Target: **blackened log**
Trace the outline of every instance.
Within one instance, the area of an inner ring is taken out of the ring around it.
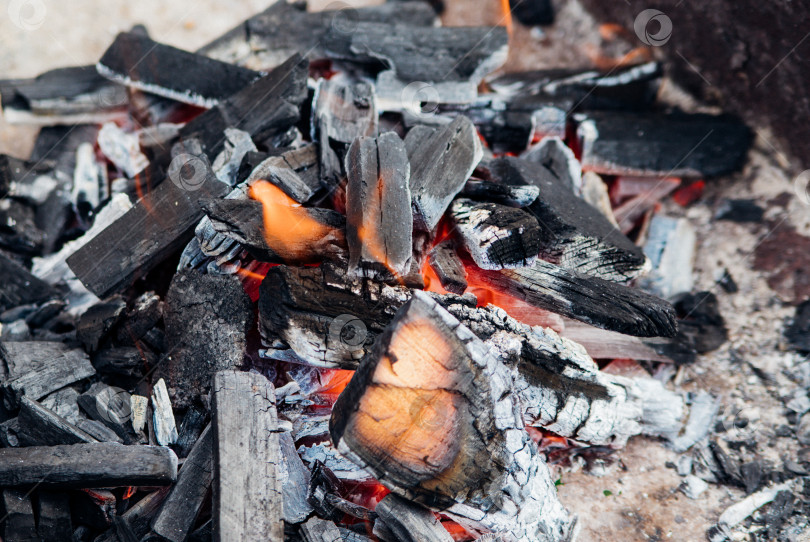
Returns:
[[[292,435],[287,430],[279,434],[281,458],[281,467],[283,507],[283,519],[288,524],[302,523],[312,512],[312,507],[307,501],[307,496],[311,475],[309,470],[303,463],[296,450]]]
[[[435,131],[427,138],[425,134],[412,144],[412,151],[408,155],[411,165],[411,189],[414,213],[414,226],[423,231],[432,232],[452,200],[462,189],[483,155],[483,151],[475,128],[469,119],[460,116],[449,124]]]
[[[169,448],[149,446],[127,446],[105,443],[93,443],[61,446],[0,449],[0,485],[10,487],[40,484],[48,486],[87,488],[133,486],[160,486],[174,483],[177,473],[177,457]]]
[[[530,266],[536,260],[542,245],[542,230],[536,218],[524,210],[493,203],[480,203],[460,197],[451,204],[449,215],[456,227],[459,238],[477,265],[483,269],[500,269]]]
[[[121,295],[115,295],[93,305],[82,314],[76,329],[77,337],[83,344],[88,351],[93,352],[97,350],[102,342],[116,325],[121,321],[126,309],[126,302]]]
[[[274,386],[260,374],[221,371],[214,376],[212,406],[213,410],[214,490],[213,494],[214,540],[220,542],[238,540],[248,542],[255,541],[283,542],[283,501],[281,481],[278,470],[281,460]]]
[[[396,537],[395,539],[404,542],[420,542],[424,541],[451,542],[453,538],[431,511],[417,504],[408,501],[390,493],[380,501],[375,509],[380,518]]]
[[[308,64],[297,53],[269,73],[191,121],[180,132],[181,141],[195,137],[199,139],[208,158],[212,160],[223,150],[225,140],[224,129],[233,128],[246,132],[256,140],[264,140],[283,133],[296,124],[300,119],[299,107],[306,98],[306,80],[308,72]]]
[[[162,446],[168,446],[175,443],[178,437],[174,415],[171,402],[164,379],[160,378],[154,385],[151,398],[152,411],[153,415],[152,419],[155,439],[158,444]]]
[[[486,271],[473,266],[468,268],[468,274],[487,286],[533,305],[594,326],[629,335],[641,337],[671,337],[675,335],[677,327],[674,309],[665,301],[634,288],[567,270],[539,259],[531,268],[496,271]]]
[[[204,213],[198,203],[199,199],[224,196],[230,188],[216,179],[206,158],[200,154],[198,144],[177,144],[173,149],[175,157],[172,163],[177,165],[169,175],[174,177],[168,182],[163,182],[123,216],[105,229],[67,259],[68,265],[89,290],[102,297],[126,287],[135,279],[144,275],[185,244],[191,237],[193,229]]]
[[[346,169],[348,180],[346,188],[347,238],[349,249],[349,270],[358,270],[361,275],[371,276],[404,275],[409,267],[412,254],[413,215],[411,209],[410,166],[404,143],[395,132],[388,132],[375,139],[363,137],[355,140],[349,148],[346,158]]]
[[[125,32],[119,34],[95,67],[101,75],[118,83],[171,99],[203,107],[210,108],[240,91],[259,77],[260,73],[152,41],[148,36]]]
[[[20,402],[18,439],[22,446],[50,446],[97,442],[96,439],[35,401],[23,397]]]
[[[185,414],[178,430],[178,438],[175,447],[178,457],[183,458],[187,457],[193,447],[198,440],[206,424],[207,411],[197,404],[192,404],[187,410]]]
[[[526,207],[532,204],[537,198],[540,192],[538,187],[531,185],[511,185],[478,179],[469,179],[460,193],[461,195],[471,199],[487,201],[515,207]]]
[[[4,285],[0,293],[0,312],[22,305],[42,302],[57,297],[57,292],[49,285],[36,277],[20,265],[0,253],[0,282]]]
[[[134,435],[132,431],[130,422],[132,413],[131,408],[131,394],[125,390],[107,385],[101,382],[96,382],[84,393],[78,397],[78,404],[90,418],[103,424],[112,430],[127,444],[132,444],[134,440]]]
[[[46,491],[39,491],[37,497],[37,506],[36,511],[38,532],[41,539],[56,542],[72,542],[73,533],[69,494]]]
[[[91,420],[86,418],[82,418],[75,423],[77,427],[100,442],[123,444],[124,440],[111,429],[102,423],[96,420]]]
[[[213,479],[213,446],[212,433],[210,425],[206,427],[183,464],[176,483],[162,505],[159,512],[151,524],[154,532],[173,542],[183,542],[190,533],[196,519],[204,503]]]
[[[436,245],[429,253],[429,265],[439,278],[442,287],[446,290],[453,293],[461,295],[467,288],[466,272],[463,262],[459,257],[454,242],[448,239]]]
[[[71,348],[63,343],[30,341],[21,343],[6,343],[0,346],[0,364],[4,364],[8,373],[2,384],[5,404],[10,407],[17,404],[20,398],[24,395],[33,400],[38,400],[54,391],[94,375],[95,371],[83,350]]]
[[[550,541],[564,538],[570,520],[557,498],[549,473],[524,428],[516,396],[508,392],[512,379],[509,369],[493,357],[484,343],[423,292],[415,292],[411,301],[400,310],[336,402],[329,430],[340,452],[376,475],[377,479],[396,494],[498,532],[508,532],[522,541]],[[503,500],[492,501],[491,494],[503,495]]]
[[[528,209],[535,215],[543,230],[541,257],[568,269],[608,280],[625,281],[635,277],[645,269],[646,259],[642,251],[617,229],[598,211],[576,195],[567,187],[546,167],[519,159],[508,157],[489,162],[489,172],[497,179],[508,184],[531,184],[540,188],[540,195]]]
[[[616,113],[601,112],[588,114],[578,118],[577,134],[582,144],[582,161],[584,169],[607,174],[660,177],[672,176],[694,178],[714,177],[734,172],[742,167],[752,140],[752,131],[738,119],[730,116],[715,116],[703,114],[636,114],[628,112]]]
[[[11,542],[34,542],[39,541],[31,498],[29,493],[11,489],[4,489],[0,494],[2,506],[3,519],[0,524],[3,528],[3,540]]]

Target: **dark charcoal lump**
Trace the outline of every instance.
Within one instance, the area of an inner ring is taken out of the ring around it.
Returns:
[[[691,344],[698,353],[703,354],[719,348],[728,338],[728,331],[719,309],[717,297],[712,292],[699,292],[694,294],[687,294],[679,298],[674,304],[678,319],[679,335]]]
[[[785,335],[791,347],[798,351],[805,352],[810,352],[810,298],[799,305],[791,323],[785,331]]]
[[[554,21],[554,10],[551,0],[510,0],[510,5],[513,16],[524,25],[531,26],[552,24]]]

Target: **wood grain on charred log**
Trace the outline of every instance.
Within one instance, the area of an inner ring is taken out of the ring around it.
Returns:
[[[454,241],[448,239],[437,244],[429,253],[429,264],[432,270],[436,273],[443,288],[450,292],[461,295],[467,288],[466,271],[463,262],[458,256],[456,247]]]
[[[35,401],[22,397],[20,404],[20,412],[18,417],[19,427],[17,434],[21,446],[50,446],[97,442],[97,440],[69,422]]]

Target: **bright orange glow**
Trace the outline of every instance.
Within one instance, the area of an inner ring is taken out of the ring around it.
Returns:
[[[531,305],[512,296],[493,290],[488,286],[475,280],[468,267],[468,292],[472,293],[478,298],[478,307],[485,307],[490,304],[497,306],[506,311],[508,315],[523,323],[532,326],[540,326],[550,328],[558,333],[562,333],[564,329],[564,322],[559,315]]]
[[[259,263],[253,271],[242,268],[238,269],[237,273],[242,280],[243,289],[249,296],[254,303],[259,299],[259,289],[262,282],[271,268],[276,266],[276,264],[263,263]]]
[[[136,488],[132,486],[128,487],[123,497],[124,501],[132,497],[136,492]]]
[[[336,397],[341,394],[348,384],[356,371],[350,370],[336,369],[328,371],[324,379],[326,382],[322,388],[317,392],[322,395],[331,395]]]
[[[401,275],[397,270],[393,268],[388,259],[384,246],[384,240],[381,239],[380,232],[375,228],[370,228],[364,225],[359,225],[356,230],[358,238],[361,242],[365,251],[370,255],[373,260],[383,266],[401,283],[403,283]]]
[[[505,23],[505,25],[511,42],[511,40],[513,29],[513,22],[510,3],[509,0],[501,0],[501,7],[503,15],[503,20]]]

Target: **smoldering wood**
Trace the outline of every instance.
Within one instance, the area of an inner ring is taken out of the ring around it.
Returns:
[[[125,446],[107,443],[92,443],[60,446],[0,449],[0,485],[7,487],[28,486],[38,484],[57,487],[88,488],[134,486],[161,486],[173,483],[177,474],[177,458],[171,450],[165,447],[143,446]]]
[[[406,542],[417,542],[429,540],[439,542],[451,542],[453,538],[430,510],[390,493],[380,501],[375,509],[380,518],[395,536],[395,540]]]
[[[5,365],[7,374],[1,383],[5,404],[9,407],[16,405],[23,395],[33,400],[38,400],[54,391],[94,375],[95,371],[84,351],[77,348],[72,348],[64,343],[29,341],[20,343],[5,343],[0,346],[0,363]]]
[[[277,155],[267,157],[252,167],[246,166],[249,170],[244,184],[251,185],[257,181],[262,179],[271,181],[293,199],[300,203],[306,203],[317,192],[321,189],[321,180],[317,145],[308,144],[299,148],[290,150]],[[296,180],[301,180],[305,186],[301,186],[294,182],[289,174],[290,179],[271,179],[271,173],[284,168],[294,171],[297,176]]]
[[[548,471],[524,429],[516,396],[506,393],[513,381],[508,368],[493,357],[484,343],[423,292],[415,292],[411,301],[400,310],[335,404],[329,431],[340,452],[375,474],[378,480],[398,495],[499,532],[507,532],[521,540],[544,541],[563,539],[570,520],[558,500]],[[505,499],[495,504],[490,497],[495,491]],[[387,412],[383,420],[371,412]],[[543,510],[543,514],[529,513],[531,508]]]
[[[661,114],[622,112],[593,112],[577,117],[577,134],[582,146],[582,161],[584,169],[607,174],[661,177],[673,176],[691,178],[715,177],[737,171],[743,164],[752,140],[752,131],[737,118],[727,115],[715,116],[703,114]]]
[[[169,488],[162,488],[149,494],[135,504],[125,512],[119,516],[120,520],[113,528],[106,531],[95,539],[94,542],[130,542],[128,541],[122,541],[119,534],[121,527],[120,522],[124,522],[131,532],[134,533],[137,540],[149,533],[151,520],[159,509],[163,501],[169,492]]]
[[[346,515],[364,522],[373,523],[377,517],[376,513],[363,506],[356,504],[341,497],[346,492],[346,488],[330,469],[320,462],[316,462],[312,469],[312,474],[308,492],[308,502],[313,506],[317,516],[341,523]]]
[[[677,331],[675,311],[670,304],[643,291],[612,282],[574,272],[538,259],[531,268],[490,271],[468,266],[468,275],[481,284],[530,304],[597,327],[629,335],[641,337],[674,337]]]
[[[313,100],[313,124],[314,140],[319,141],[322,146],[334,142],[345,146],[362,137],[373,137],[377,136],[378,116],[374,88],[366,81],[343,81],[335,79],[321,79],[316,88]]]
[[[171,99],[207,108],[212,107],[236,93],[260,77],[260,73],[153,41],[149,37],[135,33],[124,32],[119,34],[96,65],[99,74],[117,83]]]
[[[410,266],[413,242],[413,215],[411,210],[410,165],[404,143],[395,132],[386,132],[375,139],[363,137],[356,139],[349,148],[346,157],[346,170],[348,179],[346,187],[347,241],[349,249],[349,269],[365,276],[403,276]]]
[[[57,291],[48,284],[34,276],[26,269],[0,253],[0,281],[4,285],[0,294],[0,312],[22,305],[41,302],[58,297]]]
[[[56,542],[72,542],[73,533],[69,494],[47,491],[39,491],[37,495],[37,505],[36,512],[38,533],[41,539]]]
[[[540,192],[538,187],[531,185],[512,185],[485,180],[471,178],[466,183],[459,195],[475,200],[481,200],[516,207],[526,207],[532,204],[537,198]]]
[[[206,425],[206,419],[208,416],[207,410],[196,404],[192,404],[186,411],[182,421],[178,430],[178,438],[175,447],[178,457],[183,458],[187,457],[193,447],[199,438]]]
[[[97,442],[97,440],[77,427],[35,401],[22,397],[20,404],[20,411],[18,417],[19,428],[17,433],[19,441],[22,446],[50,446]]]
[[[410,181],[415,227],[423,231],[432,232],[452,200],[462,189],[484,154],[474,126],[469,119],[460,116],[447,125],[429,135],[424,132],[413,135],[419,140],[413,142],[408,156],[412,165]]]
[[[312,507],[307,501],[308,488],[311,476],[309,470],[303,463],[296,450],[292,435],[287,431],[279,433],[281,460],[281,467],[283,507],[283,517],[285,522],[289,524],[295,524],[303,522],[312,512]]]
[[[447,239],[436,245],[429,253],[429,264],[431,268],[437,275],[443,288],[450,292],[461,295],[467,288],[466,271],[463,262],[458,255],[455,243],[452,239]]]
[[[214,468],[213,513],[214,523],[214,540],[222,542],[234,540],[283,542],[283,498],[279,467],[281,461],[274,387],[268,380],[259,374],[221,371],[215,374],[212,389]]]
[[[521,155],[522,159],[542,165],[563,185],[567,187],[574,193],[579,195],[582,188],[581,166],[574,153],[559,137],[545,137],[538,144],[531,147]]]
[[[11,489],[3,489],[0,493],[0,499],[2,503],[3,520],[2,524],[3,530],[3,539],[9,541],[34,542],[38,540],[38,536],[32,502],[30,495],[24,491]]]
[[[333,522],[320,519],[316,517],[312,517],[305,523],[300,526],[299,531],[305,542],[335,542],[339,540],[347,542],[367,542],[371,540],[369,538],[344,528],[337,526]]]
[[[82,524],[94,529],[105,529],[109,527],[113,524],[113,519],[116,515],[117,501],[116,495],[110,490],[106,489],[82,489],[71,493],[72,507],[72,512],[78,523]]]
[[[191,239],[193,228],[203,216],[203,211],[198,203],[199,199],[224,196],[229,190],[228,186],[216,179],[205,156],[201,154],[198,143],[177,144],[173,149],[177,171],[173,173],[174,178],[162,183],[148,194],[123,216],[102,231],[68,258],[67,263],[84,285],[101,298],[123,289],[134,280],[143,276]],[[186,180],[183,168],[187,166],[192,169],[192,178]]]
[[[194,523],[204,503],[213,479],[213,439],[210,423],[204,430],[195,444],[180,470],[176,484],[172,488],[152,523],[152,530],[156,533],[173,542],[183,542],[190,533]]]
[[[487,167],[492,177],[508,184],[531,184],[540,188],[540,195],[528,209],[535,215],[543,230],[542,246],[540,256],[567,269],[604,279],[624,282],[637,276],[645,270],[646,259],[642,251],[617,229],[598,211],[576,195],[567,187],[545,166],[510,157],[490,161]]]
[[[135,443],[135,436],[130,428],[131,410],[131,394],[123,389],[107,385],[102,382],[96,382],[85,392],[78,397],[78,404],[89,417],[103,424],[112,430],[127,444]]]
[[[172,405],[165,382],[161,377],[154,385],[151,397],[153,427],[154,431],[155,439],[160,446],[168,446],[175,443],[178,437]]]
[[[449,211],[449,215],[455,226],[461,242],[478,266],[484,269],[500,269],[530,266],[537,258],[542,246],[542,235],[541,228],[536,218],[524,210],[493,203],[476,202],[465,198],[460,198],[453,201]]]

